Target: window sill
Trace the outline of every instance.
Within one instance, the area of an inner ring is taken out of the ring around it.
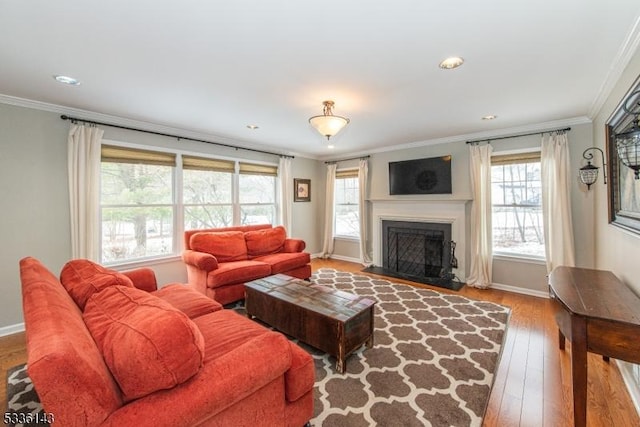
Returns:
[[[117,263],[103,264],[105,267],[120,271],[124,271],[157,265],[171,263],[178,261],[182,259],[180,255],[172,255],[174,254],[163,257],[149,258],[139,260],[119,262]]]
[[[359,243],[360,241],[360,239],[356,237],[344,236],[333,236],[333,239],[336,240],[346,241],[350,242]]]
[[[546,261],[544,258],[532,256],[509,254],[500,253],[492,255],[494,260],[513,262],[530,263],[528,264],[545,265],[546,267]]]

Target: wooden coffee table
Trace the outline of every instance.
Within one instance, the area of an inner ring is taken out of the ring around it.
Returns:
[[[373,347],[374,316],[374,301],[368,298],[352,294],[309,282],[282,274],[278,274],[246,283],[245,294],[245,305],[247,316],[256,318],[282,332],[323,351],[337,358],[336,370],[344,374],[346,367],[346,358],[364,344],[369,348]]]

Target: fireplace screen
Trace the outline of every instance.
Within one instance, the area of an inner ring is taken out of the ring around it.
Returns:
[[[383,221],[383,267],[399,274],[416,277],[430,277],[443,278],[450,275],[452,267],[456,267],[455,262],[455,243],[451,241],[451,224],[389,221]]]

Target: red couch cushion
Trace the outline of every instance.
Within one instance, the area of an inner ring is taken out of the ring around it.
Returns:
[[[158,390],[169,389],[187,380],[196,374],[202,366],[204,358],[204,339],[198,328],[185,314],[174,308],[169,303],[138,289],[119,286],[112,286],[91,297],[87,303],[83,317],[87,326],[103,356],[108,367],[122,390],[125,402],[145,396]]]
[[[130,278],[125,275],[113,270],[107,269],[98,264],[86,259],[75,259],[66,263],[63,268],[60,275],[60,281],[69,294],[81,310],[83,311],[88,300],[93,294],[111,286],[120,285],[118,286],[134,287],[133,283]]]
[[[228,231],[226,232],[202,232],[192,235],[190,239],[190,247],[195,251],[208,253],[215,256],[219,262],[225,262],[247,260],[247,248],[244,237],[244,233],[240,231]]]
[[[271,266],[271,274],[285,273],[285,272],[304,266],[310,262],[310,256],[308,253],[298,252],[296,253],[277,253],[254,258],[255,261],[265,262]]]
[[[265,255],[276,253],[282,251],[286,237],[286,230],[281,225],[273,228],[244,232],[244,238],[246,242],[247,251],[250,258]]]
[[[159,290],[152,293],[152,295],[157,296],[185,314],[192,319],[222,309],[222,305],[210,298],[199,292],[190,286],[182,284],[172,284],[163,287]]]
[[[211,288],[227,285],[242,283],[271,275],[271,265],[257,261],[235,261],[237,262],[221,263],[217,269],[210,272],[207,277],[207,286]]]

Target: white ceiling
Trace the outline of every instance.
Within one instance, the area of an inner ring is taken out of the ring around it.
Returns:
[[[626,63],[630,47],[636,49],[640,8],[639,0],[548,0],[526,1],[500,0],[397,0],[390,2],[367,0],[257,0],[198,1],[118,0],[8,1],[0,1],[0,94],[177,128],[248,146],[321,158],[459,136],[488,135],[552,122],[557,123],[593,116],[607,89]],[[333,139],[336,147],[329,151],[326,141],[307,123],[310,116],[321,114],[324,99],[335,100],[334,114],[350,117],[352,123]],[[467,61],[460,69],[446,71],[438,68],[439,61],[455,54]],[[53,74],[71,75],[83,82],[78,88],[55,83]],[[497,120],[483,122],[482,115],[497,114]],[[260,126],[256,131],[247,128],[248,123]]]

